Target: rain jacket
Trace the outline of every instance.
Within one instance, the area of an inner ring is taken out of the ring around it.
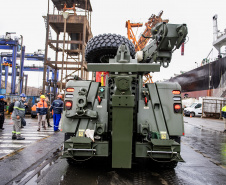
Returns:
[[[25,115],[25,106],[23,101],[21,99],[20,101],[16,101],[14,105],[14,109],[12,114],[12,118],[17,118],[15,117],[20,116],[20,118],[23,118]]]
[[[54,100],[51,106],[50,111],[54,110],[53,111],[53,113],[56,114],[61,114],[63,111],[63,104],[64,104],[62,100],[60,99],[56,99],[58,100]]]
[[[0,113],[4,113],[4,107],[7,103],[4,101],[0,100]]]
[[[46,115],[48,110],[48,107],[46,101],[40,100],[37,104],[36,112],[40,114],[41,115]]]

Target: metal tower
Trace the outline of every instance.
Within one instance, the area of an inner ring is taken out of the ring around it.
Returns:
[[[86,44],[91,37],[92,39],[91,24],[91,14],[92,8],[89,0],[52,0],[54,6],[54,11],[56,8],[58,12],[55,15],[55,11],[50,15],[49,8],[49,0],[48,3],[48,12],[46,17],[44,17],[46,20],[46,34],[45,57],[44,63],[43,84],[43,93],[47,92],[46,91],[46,86],[50,86],[53,87],[53,84],[47,82],[47,66],[51,67],[53,70],[57,71],[61,70],[60,74],[60,81],[57,82],[57,87],[62,91],[65,87],[66,79],[71,76],[76,74],[79,77],[83,79],[88,79],[87,64],[85,60],[85,50]],[[48,53],[49,49],[53,49],[55,56],[55,60],[48,61]],[[53,33],[50,38],[50,28],[54,31],[56,35],[56,39],[52,41]],[[55,72],[54,81],[58,80],[56,76],[57,72]]]

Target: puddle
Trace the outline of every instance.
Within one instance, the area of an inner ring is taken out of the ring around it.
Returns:
[[[213,162],[219,165],[225,165],[226,163],[226,134],[221,133],[219,132],[211,131],[189,125],[185,125],[186,136],[182,137],[182,141],[187,145],[188,145],[194,149],[195,151],[199,151],[203,156],[208,156],[208,158],[213,159],[211,160],[216,162]]]
[[[22,185],[26,184],[27,185],[31,185],[38,184],[38,183],[47,173],[53,164],[57,163],[57,159],[60,157],[61,153],[61,148],[58,148],[53,154],[51,157],[46,159],[42,162],[36,167],[30,171],[28,172],[20,179],[18,179],[22,176],[20,175],[11,183],[14,185]],[[9,182],[8,184],[10,184]]]

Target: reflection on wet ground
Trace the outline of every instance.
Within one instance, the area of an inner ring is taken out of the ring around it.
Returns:
[[[88,163],[81,164],[76,166],[68,166],[67,172],[62,176],[60,185],[65,185],[72,184],[73,182],[79,185],[86,184],[95,185],[93,184],[104,185],[110,184],[115,185],[128,185],[132,184],[136,185],[141,184],[153,184],[157,185],[168,184],[183,184],[179,179],[176,174],[175,170],[166,170],[157,168],[151,165],[150,160],[140,160],[133,164],[132,169],[112,169],[110,161],[104,160],[96,160],[88,161]]]
[[[11,180],[8,184],[17,185],[23,185],[21,184],[31,185],[38,184],[38,183],[43,177],[43,176],[47,175],[48,171],[53,167],[57,160],[60,156],[62,148],[60,147],[54,152],[53,153],[51,157],[47,158],[44,160],[39,164],[34,164],[31,170],[26,173],[25,171],[25,176],[23,173],[16,178]]]
[[[195,127],[191,125],[185,124],[185,132],[186,136],[182,138],[182,142],[191,147],[197,152],[201,153],[204,157],[210,158],[215,164],[220,165],[224,165],[226,168],[226,134],[219,132],[206,130],[201,128]]]

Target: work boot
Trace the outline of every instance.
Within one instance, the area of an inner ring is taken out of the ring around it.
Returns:
[[[43,127],[45,131],[46,129],[45,125],[44,127]]]
[[[225,133],[226,133],[226,129],[222,132]]]
[[[40,128],[38,128],[37,131],[40,131]]]
[[[1,130],[4,130],[4,128],[1,128]]]
[[[48,126],[48,127],[52,127],[49,123]]]
[[[22,137],[18,137],[17,140],[24,140],[26,139]]]
[[[13,140],[17,139],[16,134],[13,134],[12,136],[12,140]]]
[[[23,138],[20,134],[18,137],[17,135],[17,140],[25,140],[25,138]]]

